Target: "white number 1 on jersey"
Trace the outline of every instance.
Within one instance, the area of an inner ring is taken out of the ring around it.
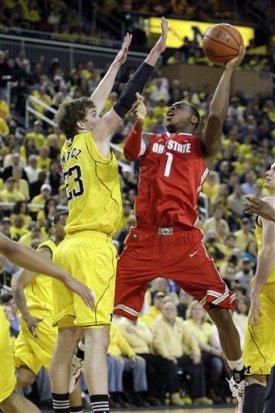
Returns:
[[[166,152],[167,158],[164,174],[165,177],[169,177],[170,175],[171,167],[173,159],[173,155],[172,153]]]

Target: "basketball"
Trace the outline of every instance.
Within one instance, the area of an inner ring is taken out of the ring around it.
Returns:
[[[226,64],[230,60],[237,56],[240,48],[243,44],[243,39],[241,33],[233,25],[223,23],[214,25],[209,28],[204,35],[202,45],[205,56],[211,61],[217,64]]]

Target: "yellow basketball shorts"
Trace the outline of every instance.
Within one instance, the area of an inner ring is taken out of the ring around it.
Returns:
[[[53,280],[54,315],[54,324],[60,328],[73,326],[90,327],[110,325],[111,321],[114,303],[114,297],[116,270],[116,261],[117,252],[112,243],[111,237],[105,234],[93,231],[82,231],[72,235],[67,235],[54,252],[53,261],[62,268],[68,272],[95,292],[96,296],[96,306],[95,311],[85,305],[80,296],[68,290],[62,283],[57,280]]]
[[[48,371],[50,366],[57,340],[57,328],[52,326],[52,317],[42,312],[35,312],[30,311],[32,315],[43,319],[43,321],[39,322],[36,331],[38,337],[36,339],[28,329],[26,323],[21,319],[21,330],[15,342],[14,348],[15,356],[15,364],[17,368],[25,364],[34,374],[38,373],[43,365]]]
[[[13,350],[13,340],[10,336],[10,325],[6,318],[4,313],[2,307],[0,307],[0,403],[9,397],[13,392],[15,388],[16,384],[15,370]]]
[[[272,367],[275,363],[275,284],[266,284],[260,294],[261,312],[262,314],[259,319],[257,325],[251,325],[250,321],[248,323],[245,334],[243,353],[244,364],[250,367],[250,374],[269,375]]]

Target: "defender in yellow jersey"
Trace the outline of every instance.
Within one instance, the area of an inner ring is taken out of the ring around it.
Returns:
[[[245,390],[243,413],[254,413],[263,411],[266,385],[266,376],[270,374],[271,370],[275,363],[275,268],[275,222],[263,217],[258,216],[256,222],[256,234],[258,246],[258,259],[255,277],[252,281],[251,294],[251,305],[248,324],[245,337],[243,353],[245,365],[250,366],[248,374],[246,378],[248,384]],[[264,186],[271,194],[264,199],[274,210],[275,206],[275,164],[274,162],[266,173]]]
[[[0,308],[0,364],[1,368],[0,373],[0,408],[6,413],[40,413],[39,409],[29,401],[14,391],[16,383],[13,353],[13,343],[10,338],[9,331],[9,325],[7,321],[3,316],[4,314],[2,308]],[[81,296],[89,306],[93,306],[94,302],[89,289],[66,273],[65,271],[44,259],[40,253],[26,246],[13,241],[8,238],[4,234],[0,233],[0,249],[2,254],[19,266],[25,267],[31,271],[44,272],[48,275],[57,278],[63,282],[73,291]]]
[[[69,214],[66,229],[67,235],[54,254],[54,262],[65,268],[75,271],[75,276],[95,292],[96,300],[95,312],[85,308],[75,295],[69,293],[58,283],[54,283],[54,298],[55,322],[58,327],[58,342],[51,369],[51,378],[53,394],[53,403],[55,412],[59,411],[60,406],[67,403],[69,386],[69,370],[74,350],[83,333],[85,340],[85,349],[84,372],[91,400],[92,410],[99,412],[109,412],[106,354],[109,338],[109,331],[113,309],[116,267],[116,251],[112,244],[112,236],[117,230],[121,218],[122,208],[117,161],[110,149],[111,138],[125,115],[131,108],[135,101],[137,92],[141,92],[165,46],[167,34],[167,21],[162,18],[162,35],[145,60],[127,83],[114,107],[101,117],[100,115],[111,90],[118,70],[126,58],[131,39],[129,33],[125,36],[122,48],[99,85],[90,98],[80,98],[62,105],[57,115],[57,121],[59,128],[65,135],[67,139],[62,150],[61,160],[68,200]],[[69,409],[62,412],[69,413]]]
[[[53,314],[52,280],[41,273],[34,273],[30,271],[24,270],[16,279],[13,286],[13,294],[17,305],[22,315],[21,322],[21,330],[15,342],[14,348],[15,356],[15,364],[17,368],[17,388],[23,388],[33,383],[38,373],[43,365],[48,371],[56,343],[57,339],[57,329],[52,326]],[[63,239],[65,235],[64,229],[68,212],[62,211],[55,215],[54,220],[55,237],[54,241],[50,240],[39,245],[38,249],[46,259],[51,260],[54,252],[57,246]]]

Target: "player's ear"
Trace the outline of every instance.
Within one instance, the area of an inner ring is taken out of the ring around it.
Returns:
[[[193,125],[197,125],[198,124],[198,120],[197,116],[193,115],[192,114],[190,121],[191,124]]]
[[[82,131],[86,129],[86,126],[85,121],[79,121],[75,124],[77,125],[77,129]]]

